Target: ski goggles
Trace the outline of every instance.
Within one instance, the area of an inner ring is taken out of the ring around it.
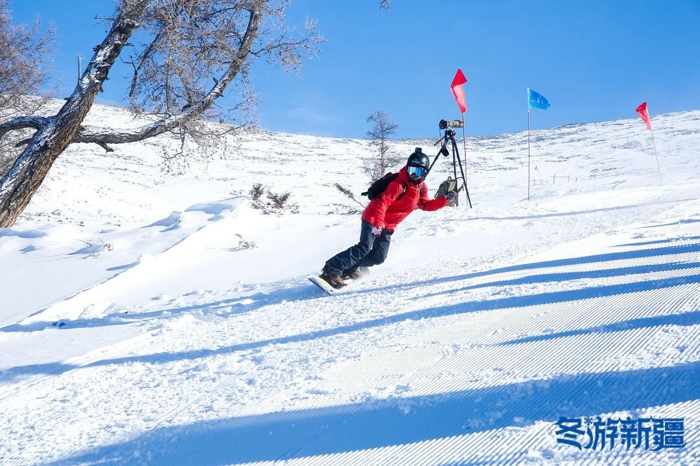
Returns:
[[[410,175],[414,175],[417,177],[422,177],[425,175],[426,171],[424,168],[415,166],[408,166],[407,170],[407,174]]]

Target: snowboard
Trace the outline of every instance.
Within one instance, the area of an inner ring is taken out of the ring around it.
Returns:
[[[349,278],[342,279],[346,283],[346,287],[338,288],[333,287],[326,281],[320,276],[316,275],[309,276],[308,279],[310,281],[320,288],[329,295],[342,291],[344,289],[354,281],[361,280],[369,274],[369,270],[363,266],[360,270],[362,270],[363,274],[361,277],[355,279]]]
[[[321,277],[316,275],[308,276],[308,280],[310,281],[320,288],[329,295],[333,295],[337,290],[337,289],[333,287]]]

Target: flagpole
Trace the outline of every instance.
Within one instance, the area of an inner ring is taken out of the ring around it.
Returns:
[[[663,185],[663,182],[661,174],[660,167],[657,154],[653,129],[652,128],[651,133],[653,146],[655,158],[656,158],[657,168],[660,180],[661,185]]]
[[[636,111],[639,116],[645,123],[647,128],[651,133],[652,140],[654,153],[657,165],[657,168],[661,184],[663,186],[663,181],[661,175],[660,167],[657,154],[654,135],[648,110],[647,106],[647,102],[645,101],[636,108]]]
[[[463,140],[464,162],[465,191],[465,192],[469,201],[467,188],[466,183],[467,185],[468,173],[467,163],[466,148],[466,134],[465,123],[464,112],[462,112],[462,118]]]
[[[533,108],[538,108],[546,110],[550,107],[549,101],[540,94],[527,87],[528,99],[528,202],[530,197],[531,172],[530,168],[531,160],[531,139],[530,110]]]
[[[530,182],[531,184],[530,177],[530,125],[530,111],[528,108],[528,181],[527,198],[529,202],[530,196]]]

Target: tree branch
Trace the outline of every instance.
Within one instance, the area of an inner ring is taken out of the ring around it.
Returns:
[[[100,127],[81,126],[79,131],[75,135],[72,141],[74,143],[94,143],[103,147],[108,144],[118,144],[135,142],[160,135],[176,127],[181,119],[177,117],[173,117],[155,122],[149,125],[145,125],[138,128],[125,131],[121,131]]]
[[[95,127],[81,126],[79,131],[75,135],[72,141],[77,143],[116,144],[135,142],[163,134],[181,127],[183,123],[197,119],[213,106],[215,100],[222,96],[224,91],[241,71],[244,65],[247,56],[258,33],[258,29],[261,19],[261,11],[257,3],[250,3],[246,6],[250,13],[248,25],[240,46],[228,67],[218,79],[214,79],[215,84],[208,93],[203,96],[197,101],[191,102],[184,112],[178,115],[169,115],[158,121],[127,131],[117,131],[110,129]]]
[[[134,67],[134,71],[128,96],[133,97],[136,91],[136,87],[139,74],[141,70],[145,63],[154,51],[156,43],[160,40],[162,32],[159,32],[144,52],[139,59],[139,63],[135,64],[133,60],[129,63]]]
[[[212,106],[213,102],[218,98],[223,95],[223,92],[243,68],[246,58],[250,51],[257,34],[261,19],[261,12],[258,3],[252,3],[247,6],[250,13],[248,25],[240,46],[228,68],[218,80],[209,92],[199,103],[192,106],[187,113],[192,116],[199,116]]]
[[[23,117],[19,117],[0,125],[0,140],[6,134],[11,131],[29,128],[37,130],[47,126],[50,122],[50,118],[38,116],[27,116]]]

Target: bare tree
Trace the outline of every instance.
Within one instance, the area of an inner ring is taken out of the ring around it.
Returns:
[[[365,172],[370,176],[372,181],[379,179],[392,167],[398,164],[402,161],[401,157],[391,151],[388,142],[391,135],[395,134],[399,127],[397,124],[390,122],[386,113],[380,110],[378,110],[368,117],[367,122],[372,122],[372,127],[367,133],[369,140],[369,145],[376,150],[377,157],[369,160],[365,167]]]
[[[46,85],[51,76],[51,69],[42,64],[53,48],[55,34],[52,26],[45,32],[41,32],[38,17],[32,26],[13,24],[7,0],[0,0],[0,124],[20,115],[34,115],[49,99],[28,98],[23,95],[39,94],[39,89]],[[30,135],[30,131],[19,131],[0,142],[0,174],[5,174],[20,152],[16,147],[17,143]]]
[[[174,133],[180,140],[183,153],[188,136],[205,145],[216,139],[203,128],[202,119],[232,112],[241,112],[245,116],[255,98],[249,87],[248,72],[251,60],[262,57],[291,71],[298,71],[302,60],[316,54],[316,46],[324,39],[316,33],[314,22],[308,22],[304,33],[295,36],[286,26],[284,13],[290,0],[120,0],[110,30],[102,43],[95,48],[95,53],[71,96],[56,115],[48,117],[25,116],[15,118],[0,125],[0,138],[12,131],[31,129],[35,131],[13,166],[0,181],[0,228],[12,226],[41,184],[56,158],[72,143],[96,143],[109,150],[109,145],[139,141],[166,133]],[[133,70],[129,95],[131,104],[135,111],[149,111],[157,116],[151,123],[126,131],[119,131],[109,128],[81,126],[83,121],[107,78],[109,71],[125,46],[131,45],[132,34],[138,27],[140,35],[133,38],[137,46],[129,60]],[[238,104],[231,109],[218,108],[214,102],[220,98],[237,77],[241,78],[238,84]]]
[[[192,138],[200,148],[209,149],[221,139],[211,126],[203,125],[203,119],[225,121],[237,124],[238,128],[255,125],[254,111],[258,102],[249,75],[250,66],[257,57],[265,57],[269,64],[282,66],[288,72],[299,72],[302,60],[314,56],[318,44],[324,39],[316,31],[315,21],[306,21],[304,33],[294,35],[284,23],[285,11],[291,0],[151,0],[142,18],[143,25],[137,35],[138,46],[127,62],[133,69],[129,91],[129,100],[132,109],[137,112],[145,111],[161,115],[157,121],[131,131],[118,133],[106,128],[83,127],[76,136],[75,142],[95,142],[106,148],[111,144],[134,142],[165,133],[173,133],[181,142],[180,151],[169,156],[174,159],[185,154],[185,139]],[[235,104],[228,109],[216,104],[229,86],[233,87],[230,93]]]
[[[95,54],[87,67],[74,91],[57,114],[49,117],[33,116],[19,117],[0,125],[0,138],[10,131],[31,128],[36,130],[24,149],[10,170],[0,180],[0,227],[11,227],[26,207],[33,195],[38,189],[55,160],[69,145],[80,129],[80,125],[88,112],[110,69],[126,44],[147,5],[148,0],[123,0],[119,7],[117,16],[107,36],[97,48]]]

